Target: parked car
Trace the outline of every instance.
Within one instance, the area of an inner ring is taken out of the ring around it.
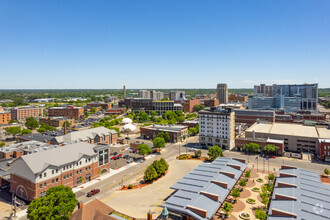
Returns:
[[[271,155],[267,157],[271,158],[275,158],[277,157],[273,155]]]
[[[87,197],[90,197],[100,192],[100,190],[98,189],[95,189],[91,190],[91,191],[87,193]]]
[[[114,160],[115,160],[116,156],[114,156],[109,159]]]
[[[117,155],[114,160],[116,160],[120,159],[119,155],[118,157]]]
[[[120,158],[124,155],[121,154],[119,154],[118,157]]]
[[[118,153],[117,152],[113,152],[112,155],[117,155]]]
[[[125,159],[129,159],[131,157],[128,155],[124,155],[123,158]]]
[[[198,150],[195,148],[189,148],[188,151],[191,151],[194,152]]]
[[[130,157],[127,161],[127,163],[129,163],[133,162],[133,159],[131,158]]]

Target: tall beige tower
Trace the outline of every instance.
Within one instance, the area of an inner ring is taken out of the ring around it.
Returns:
[[[126,97],[126,86],[124,84],[123,89],[123,93],[125,99]]]
[[[217,84],[216,96],[219,101],[220,104],[224,104],[228,103],[228,91],[227,84]]]

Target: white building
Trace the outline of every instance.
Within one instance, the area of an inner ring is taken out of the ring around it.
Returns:
[[[231,150],[235,145],[235,115],[234,110],[230,108],[223,109],[220,107],[216,107],[218,108],[213,108],[209,111],[204,110],[199,112],[199,127],[200,125],[199,133],[199,141],[201,145],[210,146],[217,145],[223,149],[227,149]]]

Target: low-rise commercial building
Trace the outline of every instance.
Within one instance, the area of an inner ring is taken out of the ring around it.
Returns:
[[[277,146],[278,148],[274,154],[282,156],[284,155],[284,140],[275,139],[267,138],[253,138],[247,137],[249,138],[241,137],[237,137],[235,140],[235,146],[237,151],[244,151],[243,149],[246,144],[255,143],[259,145],[260,145],[261,151],[263,152],[264,147],[269,144]]]
[[[308,152],[313,154],[318,155],[319,151],[318,142],[319,144],[319,139],[330,139],[330,132],[328,127],[324,126],[308,126],[303,124],[291,123],[256,123],[245,131],[245,137],[250,138],[269,138],[279,140],[284,140],[284,150],[290,152]]]
[[[173,102],[174,101],[157,101],[153,102],[153,111],[154,111],[161,115],[162,114],[167,112],[168,111],[174,111],[172,112],[178,111],[182,111],[183,109],[181,104]]]
[[[51,117],[58,117],[60,116],[75,119],[82,119],[85,117],[84,112],[84,108],[82,107],[71,106],[67,106],[65,107],[57,107],[49,108],[48,111],[48,116]]]
[[[42,197],[49,188],[60,185],[75,187],[84,182],[87,182],[98,177],[102,174],[107,173],[110,171],[109,157],[110,149],[109,145],[95,145],[81,142],[48,150],[33,154],[24,155],[12,162],[11,166],[10,191],[19,197],[28,201],[31,201],[38,197]]]
[[[190,172],[170,188],[176,191],[168,197],[162,205],[162,207],[166,207],[170,211],[180,216],[180,219],[214,219],[214,216],[223,204],[233,188],[244,172],[247,166],[244,160],[232,158],[219,157],[211,163],[203,163]]]
[[[248,102],[248,96],[244,95],[245,96],[241,96],[236,94],[230,94],[228,97],[228,101],[231,102]]]
[[[20,107],[12,108],[11,111],[11,116],[13,120],[24,120],[29,117],[38,118],[42,117],[43,113],[43,108],[32,106],[23,106],[25,107]]]
[[[158,134],[162,132],[164,133],[168,133],[170,137],[170,142],[176,143],[185,140],[188,136],[188,128],[187,126],[179,125],[160,125],[154,124],[149,126],[143,127],[140,128],[141,138],[146,139],[154,139]]]
[[[7,159],[14,158],[18,158],[24,155],[29,154],[35,153],[53,148],[55,146],[43,142],[35,141],[25,141],[27,142],[22,142],[16,143],[0,149],[0,159]]]
[[[330,162],[330,139],[319,139],[318,142],[319,156],[319,160],[327,162]]]
[[[199,140],[200,144],[207,147],[211,145],[217,145],[222,148],[231,150],[235,144],[235,113],[232,108],[223,109],[220,107],[214,107],[209,111],[204,110],[199,112],[199,126],[200,124],[199,131],[200,131],[199,136]]]
[[[0,111],[0,125],[3,124],[9,124],[9,123],[11,119],[11,112],[9,111]]]
[[[202,104],[206,107],[210,107],[210,108],[212,107],[216,107],[220,105],[218,104],[220,104],[218,99],[205,99],[201,101],[201,105]]]
[[[91,102],[93,103],[89,103],[85,106],[87,106],[87,108],[95,108],[100,107],[101,109],[106,110],[111,109],[112,105],[111,103],[107,103],[95,102]]]
[[[127,108],[114,108],[106,110],[104,114],[107,115],[119,115],[123,113],[126,109]]]
[[[268,211],[268,220],[290,220],[294,219],[301,220],[306,219],[324,220],[329,219],[330,213],[329,206],[330,208],[330,186],[326,184],[321,183],[319,174],[317,172],[286,166],[282,166],[278,173],[274,186],[274,188]]]
[[[40,125],[41,124],[43,123],[53,127],[64,127],[64,124],[66,121],[69,122],[71,126],[74,125],[74,119],[70,119],[65,117],[48,117],[44,118],[40,118],[39,120]]]
[[[258,121],[261,122],[275,122],[275,111],[265,110],[256,110],[238,109],[234,109],[235,115],[235,122],[238,123],[246,123],[247,125],[251,125]]]

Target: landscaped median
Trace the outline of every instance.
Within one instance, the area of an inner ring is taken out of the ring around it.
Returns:
[[[121,190],[127,190],[141,188],[152,183],[157,180],[166,175],[168,170],[169,166],[165,159],[163,158],[159,159],[161,160],[155,160],[152,164],[148,166],[144,173],[144,179],[141,183],[135,184],[130,184],[127,186],[123,186]]]

